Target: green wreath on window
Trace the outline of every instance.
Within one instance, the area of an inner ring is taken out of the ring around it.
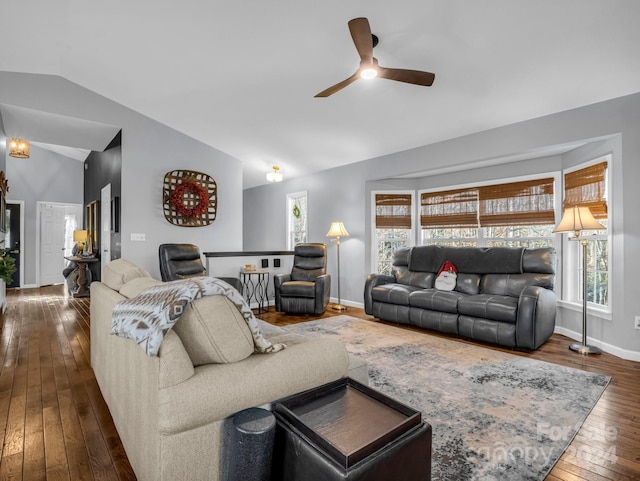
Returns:
[[[294,204],[292,211],[293,215],[296,219],[299,219],[301,214],[300,209],[297,204]]]

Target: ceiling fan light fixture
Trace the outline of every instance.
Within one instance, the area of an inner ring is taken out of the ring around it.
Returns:
[[[271,182],[279,182],[283,180],[283,175],[279,171],[279,167],[275,165],[272,167],[273,171],[267,173],[266,175],[266,179]]]
[[[17,138],[9,138],[9,155],[15,158],[20,158],[22,159],[30,157],[30,145],[29,141],[23,139]]]
[[[360,73],[361,78],[366,79],[372,79],[376,77],[377,77],[378,73],[377,69],[373,67],[368,67],[363,69],[362,69]]]
[[[422,86],[431,86],[435,78],[435,74],[423,71],[392,68],[387,68],[379,66],[378,61],[373,55],[373,49],[378,43],[378,37],[372,34],[368,19],[364,17],[359,17],[351,20],[348,23],[349,30],[356,49],[360,58],[360,65],[354,74],[342,81],[322,91],[315,95],[316,98],[325,98],[330,96],[350,85],[359,79],[372,79],[377,77]]]

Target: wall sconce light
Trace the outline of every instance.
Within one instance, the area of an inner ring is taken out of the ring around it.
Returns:
[[[30,158],[30,145],[29,141],[17,138],[9,138],[9,155],[16,158]]]
[[[279,171],[279,167],[275,165],[273,167],[273,171],[267,173],[266,175],[266,179],[271,182],[279,182],[283,180],[283,176]]]

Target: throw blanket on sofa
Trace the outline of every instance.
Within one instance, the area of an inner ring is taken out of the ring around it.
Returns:
[[[145,351],[149,356],[156,356],[165,334],[170,330],[177,321],[188,304],[198,298],[209,295],[224,295],[236,306],[245,320],[253,336],[255,351],[261,353],[268,353],[280,351],[286,346],[282,344],[273,344],[263,337],[252,311],[238,291],[222,280],[210,277],[195,277],[190,279],[167,282],[149,288],[136,297],[119,302],[113,309],[112,318],[112,333],[122,337],[135,340]]]

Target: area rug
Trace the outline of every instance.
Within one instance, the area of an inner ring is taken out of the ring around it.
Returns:
[[[288,331],[315,336],[332,337],[344,343],[349,352],[365,359],[369,364],[370,386],[420,411],[424,420],[433,426],[432,479],[444,481],[483,480],[535,481],[543,480],[571,441],[607,386],[609,377],[468,344],[343,315],[331,318],[286,326]]]

